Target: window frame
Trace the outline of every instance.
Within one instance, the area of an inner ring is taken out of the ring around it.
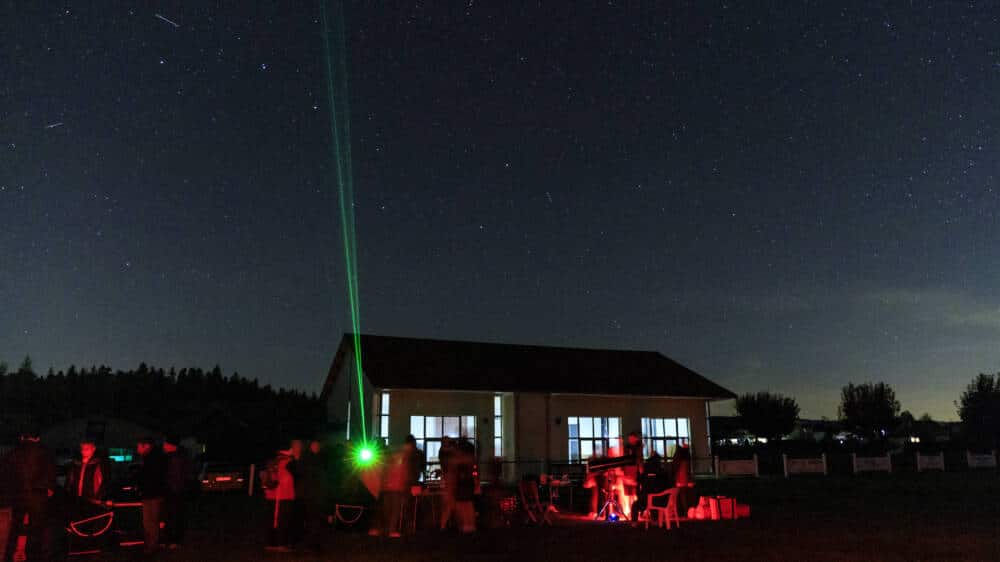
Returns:
[[[568,441],[568,463],[583,463],[597,455],[598,448],[602,449],[605,456],[613,449],[621,450],[622,444],[622,421],[620,416],[568,416],[566,420]],[[574,425],[577,429],[575,436],[570,428]],[[583,429],[588,422],[590,427],[585,433]],[[590,453],[585,456],[584,451],[589,449]],[[598,431],[595,422],[600,424]],[[594,435],[599,432],[602,435]]]
[[[496,458],[502,458],[504,455],[503,438],[503,409],[502,394],[496,393],[493,401],[494,407],[493,425],[494,429],[493,438],[493,447],[494,445],[493,456]]]
[[[644,457],[648,458],[655,449],[663,458],[671,458],[679,445],[683,442],[691,443],[691,419],[685,417],[667,418],[641,417],[641,430]],[[684,432],[680,431],[682,421],[685,428]],[[672,426],[672,431],[667,429]]]
[[[410,415],[410,431],[415,437],[417,448],[425,454],[426,473],[429,477],[432,471],[440,468],[440,460],[436,453],[432,457],[428,452],[428,443],[437,444],[436,451],[440,451],[440,445],[445,437],[452,437],[456,439],[467,439],[478,449],[478,428],[479,421],[475,415],[442,415],[438,416],[424,415]],[[457,418],[459,431],[457,436],[446,435],[444,431],[445,419],[454,419]],[[439,425],[435,436],[428,438],[428,419],[439,419]],[[417,419],[421,420],[422,427],[421,431],[414,431],[414,424]],[[472,436],[468,435],[468,429],[467,422],[471,422]]]

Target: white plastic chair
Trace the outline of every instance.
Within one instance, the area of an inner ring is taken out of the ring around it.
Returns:
[[[648,529],[651,517],[655,513],[657,516],[657,526],[661,528],[665,526],[668,531],[671,527],[671,521],[675,522],[678,528],[680,527],[680,519],[678,511],[678,496],[680,492],[680,488],[675,487],[658,493],[652,493],[647,496],[647,504],[645,516],[645,528]],[[666,506],[655,506],[653,499],[664,497],[668,498]]]

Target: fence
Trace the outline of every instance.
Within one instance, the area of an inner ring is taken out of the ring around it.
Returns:
[[[757,454],[754,454],[752,459],[726,460],[722,460],[719,456],[715,456],[715,472],[716,478],[727,477],[748,476],[759,477],[759,467]]]
[[[945,470],[944,457],[944,453],[942,452],[935,455],[922,455],[919,451],[916,454],[916,468],[917,472],[920,472],[928,470],[938,470],[943,471]]]
[[[996,455],[996,451],[994,450],[987,454],[979,454],[966,451],[966,456],[967,464],[970,469],[987,468],[997,468]]]
[[[892,466],[891,457],[888,453],[884,456],[868,457],[860,457],[855,453],[851,454],[853,474],[857,474],[863,472],[881,472],[892,473]]]
[[[714,457],[694,457],[692,460],[692,473],[696,475],[710,475],[714,474]]]
[[[827,468],[826,455],[822,453],[821,457],[809,458],[790,458],[784,453],[782,457],[785,479],[794,474],[816,474],[827,475]]]

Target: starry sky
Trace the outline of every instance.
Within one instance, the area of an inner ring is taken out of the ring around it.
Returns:
[[[658,350],[738,392],[770,390],[796,396],[806,417],[835,416],[840,387],[850,381],[887,381],[906,410],[954,420],[954,400],[976,373],[1000,370],[1000,318],[997,172],[1000,125],[1000,10],[979,3],[781,2],[770,8],[715,2],[506,3],[469,0],[461,2],[347,3],[348,80],[337,88],[349,94],[362,328],[380,334]],[[0,29],[0,358],[15,365],[28,353],[39,370],[89,364],[221,367],[274,384],[318,391],[341,335],[349,325],[318,3],[289,2],[10,2]]]

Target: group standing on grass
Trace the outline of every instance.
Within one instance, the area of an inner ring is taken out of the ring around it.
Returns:
[[[312,440],[307,448],[302,440],[293,440],[288,449],[280,451],[261,473],[261,482],[267,500],[273,503],[269,524],[266,550],[281,552],[290,551],[294,545],[302,543],[311,550],[319,552],[321,545],[321,532],[329,520],[331,490],[330,479],[336,479],[337,467],[328,462],[320,440]]]
[[[270,503],[267,551],[288,552],[300,544],[313,551],[320,550],[320,530],[338,516],[336,495],[344,491],[347,473],[352,468],[346,449],[341,445],[336,446],[332,454],[326,454],[320,442],[314,439],[307,448],[302,440],[292,440],[288,449],[279,450],[260,475],[265,497]],[[375,498],[373,515],[370,519],[369,536],[402,537],[409,507],[423,492],[422,484],[426,471],[426,458],[410,434],[398,448],[375,453],[380,462],[356,469],[366,473],[365,478],[371,485],[368,490]],[[478,489],[474,445],[469,441],[444,437],[439,451],[440,469],[427,476],[440,479],[440,519],[435,522],[443,530],[453,527],[466,534],[476,530],[474,502]]]
[[[56,553],[57,537],[52,531],[52,524],[58,522],[54,499],[58,492],[65,501],[65,520],[78,520],[107,511],[112,505],[109,492],[111,477],[107,460],[100,454],[95,439],[83,439],[79,446],[80,457],[70,464],[62,490],[56,484],[56,464],[53,455],[41,442],[39,431],[27,430],[22,433],[16,446],[0,465],[0,508],[9,503],[12,510],[12,527],[5,551],[0,553],[0,559],[13,559],[19,535],[26,537],[23,554],[28,562],[53,560]],[[155,553],[162,542],[166,548],[176,549],[182,541],[186,525],[185,502],[193,482],[192,461],[175,437],[168,437],[160,443],[151,438],[141,439],[137,445],[140,462],[134,483],[142,505],[144,552],[148,555]]]

